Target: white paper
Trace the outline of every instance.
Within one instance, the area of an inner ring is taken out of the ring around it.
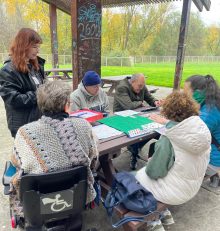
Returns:
[[[130,116],[141,113],[133,110],[125,110],[123,111],[116,112],[113,114],[125,117]]]
[[[98,138],[98,139],[102,139],[109,138],[114,136],[121,135],[123,132],[117,130],[113,128],[103,124],[100,125],[92,127],[92,129],[95,134]]]

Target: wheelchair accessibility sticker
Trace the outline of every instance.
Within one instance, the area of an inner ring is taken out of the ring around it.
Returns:
[[[73,191],[71,190],[64,190],[66,191],[55,192],[57,193],[45,194],[45,195],[41,197],[41,214],[48,214],[66,211],[67,210],[72,209],[73,205]]]

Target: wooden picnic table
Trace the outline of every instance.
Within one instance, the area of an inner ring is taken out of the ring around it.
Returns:
[[[114,93],[113,93],[115,90],[120,81],[131,75],[123,75],[119,76],[114,76],[102,77],[102,82],[101,87],[104,88],[109,88],[109,90],[105,93],[109,96],[114,96]],[[152,93],[155,93],[158,89],[158,88],[154,89],[153,89],[148,92]]]
[[[153,132],[135,137],[134,138],[130,138],[124,133],[121,135],[101,140],[100,141],[99,146],[98,144],[99,156],[100,168],[98,172],[99,176],[103,182],[109,186],[112,186],[113,176],[116,172],[116,171],[113,165],[112,160],[114,157],[120,155],[121,151],[121,148],[143,141],[148,141],[159,136],[158,133],[157,133],[153,131]],[[146,112],[145,114],[159,112],[157,111]],[[144,108],[140,108],[136,111],[140,111]]]
[[[44,71],[46,77],[49,78],[58,79],[65,80],[72,79],[72,77],[68,74],[72,73],[72,69],[70,68],[50,68],[52,69],[48,69]],[[52,75],[49,74],[53,73],[52,74]],[[61,73],[63,74],[60,74]]]
[[[102,77],[101,80],[102,78],[102,83],[101,87],[104,88],[108,88],[110,89],[106,92],[108,96],[113,96],[113,92],[121,80],[125,79],[127,76],[131,76],[129,75],[122,75],[120,76],[114,76]],[[106,86],[107,85],[109,86]]]

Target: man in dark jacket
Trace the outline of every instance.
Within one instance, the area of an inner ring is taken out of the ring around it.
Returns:
[[[133,77],[128,77],[123,80],[122,79],[116,88],[116,90],[114,98],[113,110],[114,112],[126,110],[132,110],[141,107],[145,105],[145,102],[151,106],[160,106],[160,101],[155,99],[149,92],[145,84],[145,76],[142,74],[135,74],[131,76]],[[133,171],[134,170],[136,169],[138,155],[139,151],[146,143],[146,141],[143,141],[138,143],[128,146],[128,150],[130,151],[132,155],[131,156],[130,167]],[[153,146],[150,147],[150,152],[152,152]]]
[[[135,74],[131,76],[133,77],[128,77],[123,80],[122,79],[116,88],[116,90],[114,98],[113,110],[114,112],[131,109],[130,110],[140,107],[144,106],[144,101],[151,106],[159,106],[160,102],[155,99],[149,92],[146,87],[145,82],[145,78],[143,74]]]
[[[4,101],[6,112],[8,127],[11,132],[12,137],[16,137],[15,136],[19,127],[23,126],[23,125],[36,120],[40,118],[41,115],[38,109],[36,97],[36,92],[38,85],[37,83],[42,84],[44,80],[44,66],[45,60],[39,57],[38,56],[39,70],[37,71],[31,71],[27,73],[20,72],[16,70],[10,59],[5,62],[4,65],[0,71],[0,95]]]

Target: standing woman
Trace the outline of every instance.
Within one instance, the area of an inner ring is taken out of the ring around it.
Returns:
[[[200,118],[205,122],[209,129],[211,133],[212,137],[212,141],[210,158],[210,162],[208,168],[207,174],[210,175],[217,174],[211,178],[211,182],[210,186],[217,187],[220,183],[219,177],[220,169],[220,146],[220,130],[220,89],[217,83],[214,78],[210,75],[203,76],[201,75],[194,75],[185,80],[184,90],[191,94],[195,101],[200,104]]]
[[[36,91],[39,85],[44,82],[44,66],[45,60],[37,56],[39,52],[40,44],[42,43],[42,39],[37,32],[29,28],[22,28],[17,34],[12,43],[10,49],[10,58],[4,62],[4,65],[0,71],[0,95],[4,101],[6,112],[8,127],[11,133],[12,137],[15,137],[18,129],[25,124],[37,120],[41,115],[37,105],[36,95]]]

